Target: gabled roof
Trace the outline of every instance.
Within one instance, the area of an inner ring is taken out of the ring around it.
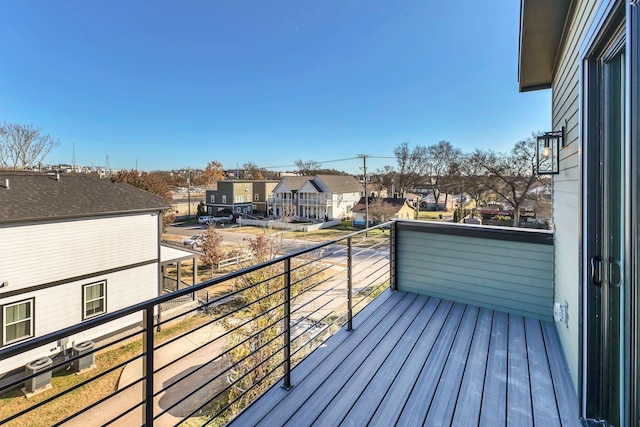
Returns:
[[[283,185],[291,191],[298,191],[312,178],[307,176],[286,176],[281,179],[279,186]]]
[[[573,6],[571,0],[521,0],[519,52],[519,65],[518,74],[519,88],[521,92],[550,88],[552,83],[557,58],[565,29],[565,23],[571,15],[570,8],[575,8],[575,0]]]
[[[408,204],[408,199],[404,198],[376,198],[369,196],[369,205],[373,204],[372,203],[381,201],[387,205],[394,208],[397,213],[405,204],[406,204],[413,209],[413,207]],[[366,210],[365,197],[361,197],[357,204],[352,208],[352,212],[362,212]]]
[[[46,220],[78,218],[141,212],[158,212],[170,208],[166,200],[154,194],[127,184],[113,183],[106,179],[100,179],[83,175],[74,175],[60,174],[58,180],[55,175],[27,172],[12,172],[0,171],[0,224],[5,223],[34,222]],[[8,189],[6,183],[8,179]]]
[[[365,191],[362,184],[352,176],[348,175],[317,175],[314,179],[314,181],[319,181],[325,185],[330,192],[335,194],[344,193],[352,193]]]

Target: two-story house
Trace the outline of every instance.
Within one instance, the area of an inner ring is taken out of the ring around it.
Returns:
[[[85,175],[67,175],[13,172],[0,172],[0,348],[8,346],[65,328],[159,295],[162,221],[162,211],[169,208],[165,199],[129,185]],[[0,368],[0,378],[10,377],[9,373],[24,371],[24,365],[39,358],[60,356],[76,343],[90,340],[99,341],[140,323],[140,316],[129,316],[84,332],[2,361]]]
[[[273,202],[268,209],[277,217],[290,217],[308,220],[338,219],[352,216],[352,208],[362,197],[364,190],[363,186],[352,176],[340,175],[318,175],[314,177],[296,176],[283,177],[273,191]]]
[[[277,185],[278,181],[266,180],[233,180],[229,181],[218,181],[216,190],[206,190],[206,204],[208,214],[215,215],[217,211],[229,210],[239,214],[260,215],[265,215],[267,211],[267,203],[271,196],[271,190]]]

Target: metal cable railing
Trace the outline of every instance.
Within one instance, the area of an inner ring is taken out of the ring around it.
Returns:
[[[0,412],[0,425],[55,425],[71,422],[151,424],[159,420],[164,424],[179,424],[190,417],[196,424],[222,424],[277,382],[282,381],[284,388],[290,388],[296,380],[290,371],[307,355],[343,325],[353,329],[353,313],[389,284],[392,276],[389,237],[372,236],[356,241],[365,234],[365,230],[251,266],[224,276],[166,294],[121,310],[90,319],[77,325],[0,350],[1,361],[109,324],[127,321],[132,325],[124,332],[82,354],[70,354],[58,359],[47,371],[54,378],[53,390],[24,400],[15,387],[47,372],[33,372],[0,386],[3,408],[15,404],[15,410]],[[86,357],[93,357],[98,368],[71,376],[67,374],[71,363]],[[168,309],[198,292],[206,293],[207,299],[198,299],[198,305],[172,314]],[[210,297],[208,290],[217,285],[227,285],[233,289],[223,295]],[[60,410],[71,400],[71,409]]]

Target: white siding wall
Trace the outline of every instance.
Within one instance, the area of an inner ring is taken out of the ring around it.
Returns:
[[[18,227],[0,228],[0,281],[8,281],[10,286],[0,289],[0,305],[35,297],[35,335],[40,336],[83,322],[82,286],[103,280],[107,281],[107,312],[111,312],[158,296],[158,266],[157,262],[133,268],[95,276],[85,279],[7,297],[2,294],[24,288],[122,267],[140,262],[158,260],[158,217],[150,215],[130,216],[84,220]],[[142,314],[136,314],[70,338],[71,344],[97,338],[142,321]],[[19,367],[42,356],[53,356],[61,350],[55,342],[39,349],[2,362],[0,373]]]
[[[342,197],[341,202],[338,194],[332,194],[332,212],[333,218],[340,219],[346,217],[352,217],[353,215],[351,210],[355,204],[359,201],[361,197],[360,193],[356,192],[357,193],[343,193],[339,195]]]
[[[154,259],[158,257],[158,217],[149,214],[118,217],[113,217],[0,228],[0,282],[8,281],[9,286],[0,290],[0,298],[4,291],[12,291],[19,289],[71,278],[86,274],[125,266]]]
[[[558,323],[557,328],[566,354],[574,385],[577,391],[579,372],[579,341],[580,329],[578,316],[580,304],[579,293],[580,285],[579,281],[580,225],[580,184],[579,139],[580,131],[579,114],[580,110],[579,87],[580,82],[579,69],[579,49],[589,24],[592,20],[600,1],[588,0],[580,0],[563,49],[553,82],[553,109],[552,114],[553,130],[560,130],[561,126],[566,126],[566,140],[565,147],[561,149],[560,174],[554,177],[553,193],[554,222],[556,231],[555,250],[555,283],[554,300],[562,302],[567,301],[569,305],[569,322],[568,327],[563,323]]]

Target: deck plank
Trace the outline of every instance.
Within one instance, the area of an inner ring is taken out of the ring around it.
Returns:
[[[392,330],[385,334],[372,350],[362,358],[362,363],[343,364],[331,374],[327,381],[325,381],[322,388],[318,389],[311,405],[306,404],[302,406],[295,416],[290,419],[287,425],[297,426],[304,420],[320,420],[320,425],[335,425],[331,420],[342,419],[374,375],[386,361],[400,340],[402,336],[408,333],[409,329],[429,298],[422,296],[414,301],[393,326]],[[338,379],[343,381],[348,378],[347,383],[340,386]]]
[[[574,426],[581,425],[576,421],[575,416],[578,412],[578,402],[576,392],[573,386],[565,358],[562,352],[557,333],[554,323],[548,322],[541,322],[545,344],[555,391],[556,400],[558,404],[560,418],[563,426]]]
[[[525,334],[524,319],[522,316],[510,314],[508,317],[509,321],[508,334],[508,359],[507,382],[507,426],[520,427],[533,426],[533,414],[531,404],[531,399],[528,356],[527,351],[527,344]]]
[[[429,355],[433,350],[444,323],[453,306],[452,301],[441,301],[428,326],[420,337],[417,345],[411,353],[394,381],[375,412],[369,420],[363,419],[363,424],[368,424],[374,426],[386,427],[391,425],[395,425],[413,388],[411,385],[417,377],[418,373],[422,370],[426,360]]]
[[[435,346],[433,351],[429,355],[427,361],[416,382],[413,390],[398,421],[398,425],[422,425],[426,417],[429,405],[432,400],[441,377],[448,357],[452,350],[452,346],[464,314],[466,305],[455,302],[450,314],[447,319]]]
[[[487,358],[491,333],[491,328],[493,315],[493,311],[485,308],[481,308],[479,313],[468,360],[465,369],[461,389],[456,404],[452,425],[455,426],[465,426],[478,425],[487,363]]]
[[[480,426],[497,426],[506,424],[506,388],[507,368],[507,320],[507,314],[503,312],[494,312],[485,380],[484,393],[483,391],[480,422]]]
[[[229,424],[233,426],[260,425],[330,426],[449,425],[456,426],[479,425],[483,426],[514,425],[579,426],[577,400],[555,328],[552,323],[434,298],[401,292],[387,291],[354,318],[354,332],[339,331],[291,372],[294,388],[287,392],[276,385]]]
[[[351,409],[342,422],[344,426],[357,425],[363,420],[369,420],[377,409],[378,405],[371,402],[380,402],[387,393],[406,363],[411,353],[417,351],[416,348],[425,334],[428,326],[434,320],[433,317],[442,300],[431,297],[420,314],[415,320],[416,325],[415,336],[413,332],[404,335],[383,369],[378,371],[360,395]]]
[[[450,353],[447,359],[446,364],[441,377],[439,380],[433,400],[426,416],[425,425],[449,425],[451,424],[462,382],[465,367],[467,362],[479,311],[479,307],[466,306],[465,312]]]
[[[230,422],[228,426],[247,426],[256,424],[269,413],[276,409],[277,405],[284,401],[292,393],[282,388],[280,382],[274,385],[250,406],[246,408]],[[398,304],[404,297],[403,293],[385,291],[360,312],[353,320],[358,330],[363,329],[363,333],[372,328]],[[330,338],[324,345],[317,348],[301,363],[292,370],[292,380],[294,386],[308,376],[314,370],[316,366],[338,349],[347,338],[351,337],[353,333],[348,331],[343,327]]]
[[[552,382],[551,373],[547,358],[539,349],[544,349],[544,342],[540,322],[530,318],[525,318],[525,327],[528,351],[532,401],[534,425],[540,425],[552,427],[560,426],[559,413]]]
[[[365,355],[370,352],[417,297],[417,295],[406,295],[401,301],[372,328],[357,328],[351,334],[336,350],[319,364],[315,368],[307,377],[296,386],[295,395],[290,393],[273,409],[276,409],[255,425],[270,427],[276,425],[283,425],[299,410],[301,406],[309,404],[308,409],[313,408],[321,394],[316,394],[331,375],[342,363],[351,364],[356,360],[352,355],[353,350]],[[296,404],[289,404],[290,399]],[[342,379],[337,385],[345,380]]]
[[[336,395],[331,404],[316,420],[317,425],[341,425],[345,426],[356,425],[365,417],[370,417],[377,406],[371,403],[379,401],[381,396],[386,393],[390,385],[408,356],[417,343],[418,339],[438,305],[440,300],[435,298],[428,298],[405,331],[394,332],[394,339],[396,343],[392,350],[388,351],[384,360],[375,357],[366,359],[366,366],[362,366],[342,390]],[[379,359],[382,363],[374,363]],[[380,347],[376,347],[377,353]]]

